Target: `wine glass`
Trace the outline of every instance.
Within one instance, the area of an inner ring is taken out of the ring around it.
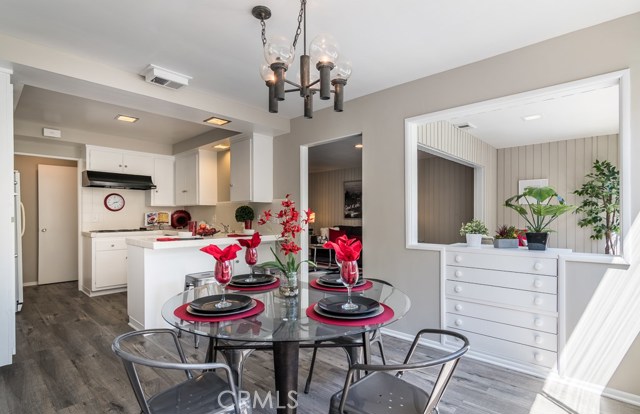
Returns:
[[[342,283],[346,286],[348,295],[348,299],[346,303],[341,306],[343,310],[353,310],[358,308],[358,305],[352,303],[351,296],[351,291],[354,285],[357,283],[359,276],[358,264],[357,261],[342,261],[340,264],[340,275]]]
[[[257,262],[258,256],[257,249],[255,248],[247,248],[245,254],[245,259],[246,263],[250,266],[250,276],[244,281],[247,282],[252,283],[256,281],[254,277],[254,266]]]
[[[216,261],[214,272],[214,276],[216,283],[222,286],[222,290],[221,299],[215,306],[220,309],[228,307],[233,304],[225,299],[225,292],[227,284],[231,281],[232,274],[231,265],[231,261],[229,260],[227,261]]]

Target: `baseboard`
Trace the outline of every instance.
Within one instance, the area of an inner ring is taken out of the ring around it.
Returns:
[[[23,283],[23,287],[36,286],[38,286],[38,282],[36,281],[32,282],[27,282]]]
[[[603,391],[602,395],[612,399],[640,407],[640,396],[638,395],[629,393],[615,389],[606,387]]]

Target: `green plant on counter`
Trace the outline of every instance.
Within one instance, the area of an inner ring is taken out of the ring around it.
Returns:
[[[253,221],[255,219],[255,215],[254,211],[250,206],[246,205],[242,205],[237,208],[235,212],[235,218],[237,222]]]
[[[460,236],[464,236],[467,234],[475,234],[488,235],[488,229],[482,221],[475,219],[467,223],[463,223],[460,232]]]
[[[516,211],[525,221],[530,232],[539,233],[550,232],[548,226],[560,216],[565,213],[575,210],[575,206],[566,204],[564,199],[552,187],[546,186],[541,187],[526,187],[523,192],[507,199],[503,205]],[[554,199],[557,200],[557,204],[550,204]],[[525,204],[519,204],[522,199]]]
[[[494,239],[517,239],[518,237],[518,231],[515,226],[511,226],[503,225],[496,229],[496,233],[494,237]]]

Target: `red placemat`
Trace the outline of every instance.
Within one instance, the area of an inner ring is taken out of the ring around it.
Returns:
[[[349,319],[337,319],[318,314],[314,309],[315,303],[309,306],[306,310],[306,315],[310,318],[316,321],[327,324],[341,326],[360,326],[383,323],[388,321],[394,317],[394,311],[388,306],[382,303],[381,305],[385,310],[379,315],[369,318],[353,320]]]
[[[347,287],[329,287],[321,285],[317,283],[317,279],[314,279],[309,283],[311,287],[316,289],[325,291],[342,292],[347,292]],[[365,283],[357,287],[352,288],[352,292],[363,291],[369,289],[373,286],[372,282],[367,280]]]
[[[276,280],[272,283],[266,285],[256,286],[243,286],[227,285],[227,289],[231,290],[242,291],[265,291],[270,290],[276,288],[280,286],[280,281],[277,277]]]
[[[228,321],[246,318],[260,313],[264,310],[265,306],[260,300],[254,299],[256,302],[256,306],[248,311],[230,315],[212,316],[198,316],[188,313],[186,309],[189,303],[182,305],[174,310],[174,315],[182,320],[192,322],[217,322]]]
[[[180,240],[180,238],[170,237],[160,237],[162,238],[157,238],[156,241],[162,241],[160,242],[169,241],[175,241]]]

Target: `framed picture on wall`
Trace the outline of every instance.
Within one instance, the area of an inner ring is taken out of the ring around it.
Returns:
[[[362,218],[362,183],[361,179],[356,181],[344,181],[344,218]]]

